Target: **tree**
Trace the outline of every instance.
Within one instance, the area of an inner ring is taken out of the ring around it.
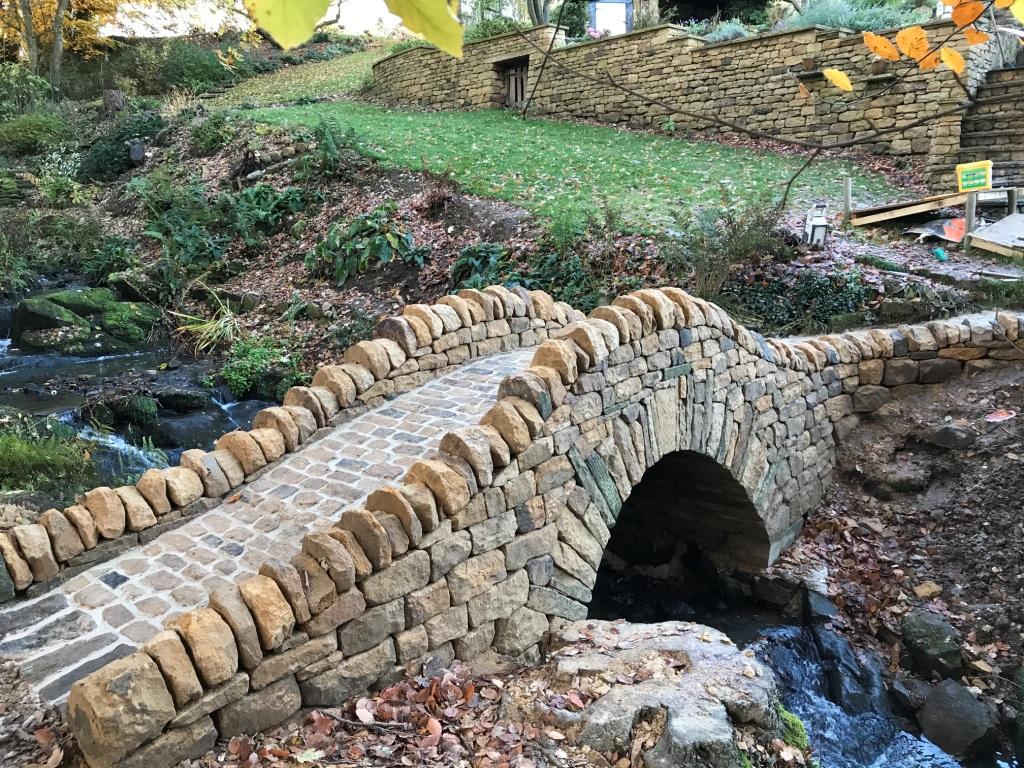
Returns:
[[[531,22],[535,25],[548,24],[550,13],[551,0],[527,0],[527,7]]]
[[[100,28],[115,17],[119,0],[77,0],[72,7],[69,0],[0,0],[0,39],[15,43],[21,51],[30,71],[37,75],[42,73],[45,60],[50,61],[46,67],[53,91],[59,93],[62,61],[66,50],[86,58],[98,54],[107,48],[108,43],[100,34]]]

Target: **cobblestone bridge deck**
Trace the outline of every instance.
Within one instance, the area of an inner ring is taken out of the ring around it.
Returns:
[[[266,473],[214,509],[151,541],[74,577],[59,588],[30,601],[16,603],[0,612],[0,654],[21,661],[23,675],[36,686],[44,700],[63,699],[74,681],[133,650],[159,631],[168,617],[205,603],[207,589],[254,572],[270,555],[286,560],[299,550],[303,534],[313,529],[329,527],[346,507],[363,501],[377,486],[398,480],[413,462],[432,452],[447,431],[473,424],[494,404],[500,379],[527,366],[534,350],[524,349],[477,360],[337,427],[332,433],[282,458]]]

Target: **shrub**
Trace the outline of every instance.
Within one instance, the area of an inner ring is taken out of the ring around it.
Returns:
[[[89,196],[89,191],[74,179],[68,176],[56,175],[47,175],[40,178],[37,185],[43,200],[51,207],[64,207],[85,202]]]
[[[466,27],[463,40],[468,43],[520,30],[528,29],[529,25],[507,17],[499,16],[494,18],[481,21]]]
[[[568,0],[555,7],[550,14],[550,23],[557,24],[565,30],[566,36],[570,38],[582,38],[586,36],[589,19],[589,15],[586,3],[581,0]]]
[[[198,91],[208,90],[212,87],[235,80],[236,76],[222,64],[215,52],[187,40],[176,39],[168,42],[163,52],[163,59],[159,69],[159,79],[156,90],[150,90],[149,93],[161,93],[173,87],[188,88]]]
[[[23,292],[28,286],[28,280],[32,273],[27,259],[23,253],[12,248],[4,231],[0,227],[0,296],[12,296]]]
[[[29,111],[37,103],[44,101],[49,91],[49,84],[44,78],[34,75],[27,69],[19,64],[10,62],[0,63],[0,121],[5,121]]]
[[[106,181],[114,178],[132,167],[127,145],[132,139],[149,140],[165,127],[165,122],[159,114],[142,112],[130,114],[119,119],[113,128],[96,140],[83,156],[78,176],[80,181]]]
[[[865,0],[815,0],[805,5],[801,13],[788,17],[779,25],[784,29],[788,29],[818,25],[836,28],[849,28],[857,31],[886,29],[903,26],[923,20],[920,15],[906,5],[894,3],[872,3]]]
[[[674,214],[674,221],[669,233],[659,242],[659,254],[671,278],[701,298],[714,299],[735,269],[759,257],[787,253],[787,247],[783,233],[778,229],[779,213],[775,205],[764,203],[730,202],[730,198],[723,193],[722,204],[687,209],[680,207]]]
[[[752,33],[743,23],[737,19],[730,19],[719,23],[704,35],[705,40],[711,44],[724,42],[747,37]]]
[[[193,125],[190,130],[192,142],[200,155],[211,155],[226,145],[234,138],[235,130],[229,121],[226,112],[216,112]]]
[[[297,166],[297,174],[299,178],[307,178],[314,172],[328,176],[347,178],[351,169],[366,166],[366,157],[373,157],[377,155],[365,145],[352,127],[345,127],[335,120],[321,120],[313,129],[313,138],[316,148],[300,157]]]
[[[118,237],[110,237],[103,240],[81,263],[81,268],[91,284],[102,285],[107,283],[107,279],[110,274],[136,268],[141,264],[136,252],[137,244],[133,241]]]
[[[95,470],[90,458],[90,444],[78,438],[72,429],[52,417],[37,419],[10,409],[2,409],[0,413],[0,490],[33,490],[53,494],[60,500],[70,500],[77,493],[96,484]]]
[[[282,397],[284,391],[296,384],[306,380],[306,375],[298,368],[296,358],[274,340],[261,337],[253,337],[236,341],[230,348],[227,361],[221,370],[220,375],[235,396],[241,398],[254,394],[266,399]]]
[[[395,215],[397,207],[394,203],[388,203],[356,218],[343,229],[337,224],[332,225],[325,237],[305,258],[306,269],[315,276],[331,277],[339,287],[354,275],[399,260],[422,267],[428,249],[414,244],[413,236],[402,229]]]
[[[466,288],[481,289],[489,285],[505,282],[504,274],[509,267],[505,260],[506,254],[504,247],[496,243],[479,243],[463,248],[450,270],[450,285],[452,290]]]
[[[264,234],[272,234],[282,231],[289,217],[304,209],[304,200],[302,191],[295,187],[288,187],[279,192],[267,184],[258,184],[254,186],[246,188],[236,195],[224,194],[221,199],[221,204],[228,214],[236,231],[248,246],[256,245]]]
[[[0,153],[18,156],[36,154],[42,152],[56,144],[67,136],[67,126],[53,114],[34,112],[19,115],[0,124]]]
[[[816,332],[828,327],[830,319],[837,315],[864,313],[866,318],[865,304],[869,296],[869,289],[858,270],[824,273],[810,269],[803,269],[795,274],[778,266],[741,282],[734,281],[725,287],[722,295],[742,311],[754,314],[755,323],[762,332],[781,335],[799,332]]]

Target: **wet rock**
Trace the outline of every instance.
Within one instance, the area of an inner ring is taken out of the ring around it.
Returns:
[[[903,714],[912,715],[923,706],[932,686],[926,682],[915,678],[893,680],[891,691],[892,697]]]
[[[965,687],[954,680],[945,680],[931,690],[917,716],[924,735],[949,754],[956,756],[971,756],[992,748],[995,743],[998,724],[998,712],[995,707],[981,701]]]
[[[925,441],[942,448],[951,449],[960,449],[968,447],[976,441],[976,435],[972,430],[965,426],[953,424],[944,424],[925,436]]]
[[[914,664],[926,674],[936,674],[943,678],[956,678],[965,673],[956,631],[947,621],[937,614],[919,609],[909,614],[902,619],[901,628],[904,643]]]

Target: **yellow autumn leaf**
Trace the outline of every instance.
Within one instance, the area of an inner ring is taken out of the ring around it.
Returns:
[[[404,26],[451,55],[462,58],[463,30],[457,16],[458,0],[392,0],[385,0],[390,11],[402,18]]]
[[[932,51],[920,60],[918,65],[921,71],[929,71],[936,68],[941,62],[940,56],[938,51]]]
[[[900,57],[898,49],[886,38],[866,30],[863,34],[864,41],[869,50],[884,59],[892,61],[898,61]]]
[[[995,4],[997,8],[1001,9],[1010,8],[1014,4],[1015,0],[995,0]]]
[[[965,38],[969,45],[975,45],[982,44],[988,41],[990,37],[987,33],[974,27],[970,27],[965,30]]]
[[[848,76],[840,70],[831,68],[825,68],[822,73],[830,83],[841,90],[849,92],[853,90],[853,86]]]
[[[1024,23],[1024,0],[1016,0],[1010,7],[1011,12],[1019,22]]]
[[[952,9],[952,19],[958,28],[962,28],[974,23],[984,12],[985,8],[985,4],[976,0],[971,0],[968,2],[962,2]]]
[[[909,58],[916,60],[920,60],[928,54],[929,46],[925,30],[919,26],[913,26],[900,30],[897,34],[896,39],[896,43],[900,50]],[[1020,2],[1024,0],[1017,0]]]
[[[949,47],[943,47],[940,51],[940,57],[943,64],[958,75],[963,74],[965,67],[965,61],[962,55],[956,49]]]
[[[330,4],[330,0],[244,0],[245,9],[254,23],[268,34],[283,48],[287,49],[295,47],[305,42],[312,36],[316,25],[324,16]]]

